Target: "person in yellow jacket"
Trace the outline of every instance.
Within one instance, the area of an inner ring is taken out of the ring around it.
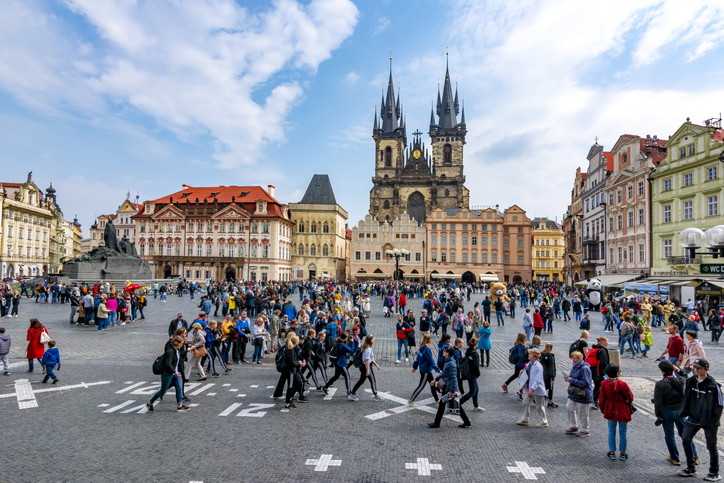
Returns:
[[[235,315],[236,304],[236,300],[234,295],[232,293],[229,298],[228,304],[229,312],[230,315]]]

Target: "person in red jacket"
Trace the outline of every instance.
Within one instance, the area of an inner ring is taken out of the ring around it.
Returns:
[[[406,310],[407,303],[406,296],[404,292],[400,292],[398,299],[398,305],[399,313],[404,315]]]
[[[627,442],[627,423],[631,421],[631,404],[634,399],[633,395],[627,383],[619,379],[620,375],[620,368],[614,364],[609,364],[606,370],[607,379],[601,385],[599,400],[599,407],[604,417],[608,422],[609,433],[608,434],[609,450],[608,457],[612,460],[616,460],[616,428],[618,425],[619,433],[619,444],[620,460],[624,461],[629,458],[626,452]]]
[[[543,320],[539,312],[539,308],[536,308],[534,313],[533,316],[533,321],[534,335],[540,336],[543,328],[545,327]]]
[[[39,320],[35,318],[30,320],[30,326],[27,332],[27,337],[28,343],[26,356],[28,360],[29,369],[25,372],[34,373],[34,359],[36,359],[40,362],[44,354],[45,350],[44,344],[40,342],[41,335],[44,331],[47,335],[47,330]]]

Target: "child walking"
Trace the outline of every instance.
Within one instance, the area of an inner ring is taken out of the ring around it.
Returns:
[[[653,347],[653,339],[651,331],[651,326],[647,325],[644,328],[644,332],[642,335],[642,340],[644,344],[645,348],[642,352],[644,358],[648,358],[647,354],[649,350]]]
[[[48,342],[48,350],[46,350],[41,360],[41,364],[46,369],[46,374],[41,383],[47,383],[48,379],[52,377],[53,381],[52,384],[56,384],[60,379],[54,374],[53,370],[58,366],[60,370],[60,357],[58,349],[56,347],[56,342],[52,340]]]

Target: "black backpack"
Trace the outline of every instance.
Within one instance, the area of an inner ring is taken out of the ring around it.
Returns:
[[[276,370],[281,373],[285,369],[287,364],[285,355],[287,348],[283,346],[279,348],[279,349],[275,358]]]
[[[335,342],[335,343],[331,348],[328,356],[330,361],[334,362],[335,364],[338,359],[338,349],[340,344],[339,342]]]
[[[363,367],[364,365],[363,356],[363,352],[361,348],[358,348],[354,354],[353,359],[353,363],[354,367],[359,368]]]
[[[580,352],[581,342],[581,340],[580,339],[571,344],[571,345],[569,348],[569,357],[573,352],[578,351]]]
[[[161,375],[163,371],[165,353],[158,357],[157,357],[152,366],[152,370],[154,375]]]
[[[470,369],[470,360],[469,356],[465,356],[461,358],[459,366],[460,378],[466,380],[472,377]]]

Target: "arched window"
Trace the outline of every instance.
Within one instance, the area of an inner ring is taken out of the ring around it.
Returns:
[[[311,230],[310,228],[311,233],[317,233],[317,226],[315,222],[312,222],[311,225]]]
[[[304,254],[304,248],[302,244],[301,243],[298,247],[298,254],[299,256],[303,256]]]
[[[390,207],[390,205],[389,200],[385,200],[383,205],[384,209],[389,209]]]
[[[385,150],[384,156],[385,162],[385,167],[391,167],[392,163],[392,152],[391,147],[388,146]]]
[[[389,215],[386,215],[385,219],[387,223],[388,222],[389,224]]]
[[[446,164],[451,164],[452,160],[452,149],[451,145],[447,144],[446,144],[443,149],[443,163]]]
[[[312,256],[316,256],[316,247],[315,245],[311,245],[310,251],[310,255]]]
[[[329,226],[327,222],[325,222],[323,226],[323,233],[329,233]]]
[[[304,231],[304,223],[302,222],[300,222],[298,226],[298,231],[299,233],[303,233]]]
[[[329,256],[329,253],[328,246],[325,244],[322,249],[322,255],[325,256]]]
[[[449,197],[450,194],[449,189],[445,189],[445,197]]]

